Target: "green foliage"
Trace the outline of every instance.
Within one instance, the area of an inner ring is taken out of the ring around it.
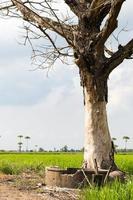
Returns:
[[[12,174],[10,175],[14,174],[13,166],[9,165],[11,164],[6,163],[5,165],[4,163],[4,166],[0,168],[1,171],[5,174]]]
[[[128,180],[128,182],[123,184],[117,181],[110,184],[108,184],[100,188],[87,188],[83,190],[81,196],[81,200],[129,200],[133,199],[133,180]]]

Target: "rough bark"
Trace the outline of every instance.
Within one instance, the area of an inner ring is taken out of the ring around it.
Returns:
[[[101,98],[103,93],[103,100],[106,95],[104,91],[103,92],[103,87],[101,87],[97,88],[94,81],[94,76],[93,78],[91,74],[86,77],[86,82],[84,88],[85,110],[85,133],[84,154],[84,165],[86,168],[93,169],[95,168],[95,164],[94,160],[96,159],[98,167],[100,168],[107,169],[112,165],[111,150],[112,152],[111,139],[107,121],[106,106],[106,102],[105,100],[99,101],[99,97]]]
[[[95,167],[95,163],[94,161],[96,160],[98,167],[98,168],[107,169],[111,166],[115,168],[113,153],[112,144],[108,126],[107,117],[106,107],[107,101],[108,92],[107,89],[107,79],[104,77],[98,79],[92,74],[88,71],[88,68],[80,68],[80,73],[81,81],[83,88],[84,99],[85,115],[85,128],[84,155],[84,166],[85,168],[94,169]]]

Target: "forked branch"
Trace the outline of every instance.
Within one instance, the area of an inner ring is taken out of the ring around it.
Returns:
[[[118,51],[113,54],[110,58],[108,58],[104,68],[104,74],[109,75],[113,70],[114,69],[123,62],[124,59],[129,59],[133,54],[133,39],[132,39],[124,46],[119,45],[119,47]]]
[[[125,0],[111,0],[111,9],[110,7],[109,15],[106,21],[104,26],[100,32],[98,37],[99,41],[100,44],[104,45],[104,44],[109,37],[112,33],[117,27],[117,18],[121,9],[122,5]]]

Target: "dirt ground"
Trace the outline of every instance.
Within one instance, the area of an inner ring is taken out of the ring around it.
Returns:
[[[44,179],[41,175],[41,177],[35,174],[25,174],[24,172],[24,174],[17,176],[0,174],[0,200],[78,200],[79,198],[79,191],[77,190],[69,189],[65,188],[49,187],[45,186],[44,181]]]

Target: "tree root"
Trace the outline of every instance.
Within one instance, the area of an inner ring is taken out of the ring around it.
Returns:
[[[108,177],[109,181],[112,181],[117,180],[123,182],[126,180],[126,173],[118,169],[110,172]]]

